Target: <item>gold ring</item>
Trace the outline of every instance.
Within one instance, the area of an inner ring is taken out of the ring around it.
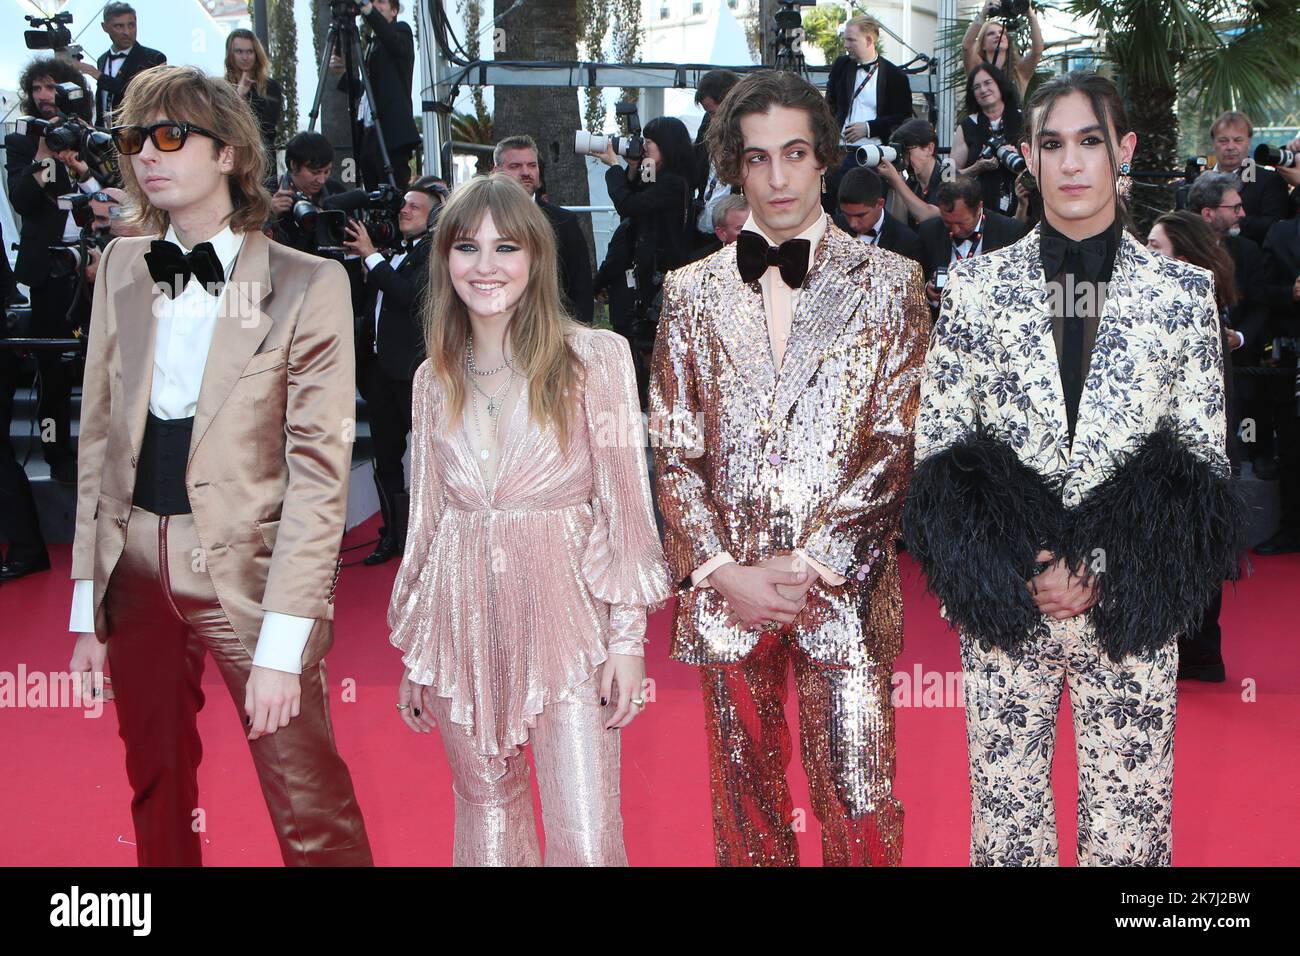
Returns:
[[[395,705],[399,711],[404,711],[409,709],[410,705],[408,704],[399,703]]]
[[[645,702],[643,698],[637,698],[635,697],[630,699],[632,704],[638,706],[644,706]]]

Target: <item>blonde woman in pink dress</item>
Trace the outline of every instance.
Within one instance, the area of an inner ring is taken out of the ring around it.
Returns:
[[[458,186],[440,215],[433,254],[426,328],[429,358],[414,375],[411,512],[406,551],[393,591],[388,621],[406,667],[399,689],[397,709],[411,730],[440,731],[454,781],[456,865],[538,865],[540,857],[524,744],[531,745],[541,794],[547,865],[626,865],[620,806],[620,733],[646,707],[643,650],[647,611],[669,595],[668,576],[653,516],[633,364],[626,340],[612,332],[588,329],[569,319],[560,303],[553,232],[546,218],[515,180],[496,174]]]

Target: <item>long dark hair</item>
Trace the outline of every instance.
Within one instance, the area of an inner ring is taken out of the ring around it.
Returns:
[[[78,84],[85,91],[79,100],[74,102],[74,113],[88,123],[92,123],[94,100],[83,74],[68,61],[54,56],[44,56],[31,60],[26,66],[19,77],[20,101],[20,108],[23,115],[31,117],[39,116],[32,94],[36,80],[49,76],[56,84],[71,82]]]
[[[1169,239],[1175,255],[1184,259],[1190,263],[1208,269],[1214,276],[1216,299],[1219,309],[1234,305],[1238,299],[1235,278],[1235,265],[1231,256],[1220,243],[1217,235],[1202,217],[1188,210],[1179,210],[1161,215],[1152,226],[1160,225]]]
[[[1110,162],[1113,188],[1118,177],[1119,164],[1114,136],[1123,137],[1131,130],[1122,98],[1111,80],[1095,72],[1073,71],[1047,79],[1037,87],[1030,98],[1025,111],[1026,133],[1035,158],[1035,169],[1039,169],[1038,162],[1041,148],[1036,139],[1036,133],[1059,99],[1069,94],[1080,93],[1086,97],[1100,126]],[[1132,219],[1123,197],[1116,192],[1115,198],[1117,217],[1126,227],[1132,229]]]
[[[694,149],[689,132],[682,121],[674,117],[657,117],[646,124],[643,131],[644,138],[653,141],[660,151],[661,161],[655,172],[656,180],[667,176],[676,177],[681,180],[683,197],[682,214],[684,221],[689,211],[691,184],[693,177],[695,157]]]
[[[1020,109],[1020,96],[1016,86],[1001,69],[986,61],[980,63],[972,69],[967,77],[964,106],[967,114],[982,115],[982,110],[974,96],[974,85],[980,73],[985,72],[993,79],[999,90],[1003,101],[1004,117]]]

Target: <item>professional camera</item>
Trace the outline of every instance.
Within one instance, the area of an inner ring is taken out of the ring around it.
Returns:
[[[116,155],[110,134],[87,124],[74,111],[74,104],[89,95],[78,83],[64,82],[57,85],[56,98],[57,119],[48,120],[40,118],[25,117],[15,121],[15,128],[18,133],[36,138],[44,138],[51,152],[73,150],[78,154],[78,158],[89,166],[93,175],[104,185],[117,185],[120,181],[116,163]]]
[[[1284,147],[1277,147],[1266,144],[1261,144],[1255,148],[1254,157],[1255,164],[1279,168],[1294,168],[1297,164],[1298,153]]]
[[[594,134],[580,130],[575,133],[575,153],[579,155],[599,155],[611,146],[618,155],[630,160],[644,158],[644,145],[636,105],[632,103],[616,103],[616,116],[625,123],[626,135],[610,134]]]
[[[33,50],[49,49],[62,56],[78,60],[82,58],[83,48],[72,43],[72,35],[67,25],[73,22],[72,13],[62,12],[51,17],[24,16],[27,21],[34,29],[23,31],[26,48]]]
[[[1029,0],[1001,0],[1000,4],[989,15],[994,18],[1005,19],[1013,19],[1028,15],[1030,4]]]
[[[906,151],[904,147],[894,141],[887,145],[881,146],[870,144],[856,148],[854,154],[857,164],[864,167],[875,168],[886,162],[892,165],[901,172],[904,168]]]
[[[1027,165],[1026,161],[1015,145],[1008,142],[1005,137],[1000,135],[990,138],[979,153],[979,159],[996,159],[1003,168],[1014,175],[1017,175],[1025,170]]]
[[[319,206],[301,192],[295,190],[291,212],[293,222],[301,234],[308,238],[313,249],[317,254],[340,258],[346,253],[343,244],[346,235],[347,211],[329,207],[329,196]]]
[[[1211,165],[1209,157],[1199,155],[1189,157],[1185,165],[1184,174],[1185,183],[1190,185]]]
[[[359,0],[327,0],[332,16],[336,18],[354,18],[361,15],[360,4]]]

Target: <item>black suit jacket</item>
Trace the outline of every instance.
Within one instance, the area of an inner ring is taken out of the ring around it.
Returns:
[[[550,222],[556,236],[560,285],[562,292],[568,300],[574,317],[583,324],[592,325],[594,312],[593,283],[590,252],[576,214],[538,198],[537,204]]]
[[[162,52],[137,43],[130,50],[115,76],[110,76],[105,73],[106,66],[111,49],[100,56],[95,63],[101,74],[97,81],[96,102],[96,125],[103,127],[107,126],[108,120],[103,107],[104,96],[99,94],[106,94],[109,112],[115,109],[122,99],[131,80],[138,74],[144,70],[167,62],[166,57]]]
[[[1245,344],[1233,353],[1233,362],[1237,365],[1256,365],[1261,357],[1269,315],[1269,308],[1265,260],[1261,249],[1255,242],[1243,236],[1226,236],[1224,244],[1234,263],[1234,274],[1238,301],[1227,309],[1227,324],[1245,337]]]
[[[879,246],[924,264],[924,250],[918,234],[905,224],[886,212],[880,227]],[[836,225],[851,236],[859,235],[849,225],[842,213],[838,212],[832,217]]]
[[[19,248],[14,274],[18,282],[31,286],[41,286],[49,274],[49,246],[61,240],[67,220],[68,212],[57,207],[57,196],[71,192],[75,188],[63,164],[54,162],[55,174],[53,180],[43,185],[32,174],[41,167],[34,161],[38,142],[24,133],[12,133],[5,136],[6,169],[10,202],[13,208],[21,217]]]
[[[877,119],[868,123],[868,135],[876,137],[887,143],[894,129],[913,115],[912,96],[908,75],[896,65],[882,57],[878,69],[877,92]],[[850,113],[858,62],[845,53],[833,63],[829,74],[826,93],[827,102],[835,115],[842,130]]]
[[[1239,189],[1245,216],[1239,224],[1241,235],[1262,245],[1271,226],[1278,221],[1290,217],[1292,210],[1287,183],[1273,170],[1259,165],[1253,165],[1254,181],[1243,181]]]
[[[373,30],[373,37],[364,54],[364,65],[370,81],[375,100],[374,106],[377,112],[386,147],[391,152],[420,144],[420,135],[413,118],[411,95],[415,55],[414,37],[410,25],[400,20],[390,22],[374,7],[364,18]],[[355,87],[359,95],[365,94],[358,76]],[[347,76],[340,78],[338,89],[346,89]]]
[[[1291,337],[1300,336],[1300,304],[1293,296],[1294,283],[1300,275],[1300,218],[1282,219],[1269,228],[1263,247],[1265,265],[1264,274],[1273,325],[1272,334]]]
[[[952,243],[942,218],[936,217],[920,223],[917,230],[923,249],[922,265],[927,282],[932,280],[937,269],[948,267],[952,254]],[[1030,230],[1024,222],[985,209],[981,253],[987,253],[1014,243]]]
[[[377,360],[383,372],[391,378],[411,382],[415,370],[425,360],[426,348],[422,324],[423,304],[428,285],[430,253],[433,245],[431,235],[425,234],[395,269],[386,261],[368,272],[366,304],[362,325],[365,359]],[[378,348],[375,350],[375,305],[380,291],[384,294],[378,324]]]
[[[250,88],[246,97],[258,121],[264,145],[268,153],[274,151],[276,130],[284,108],[284,100],[282,87],[274,78],[268,77],[266,81],[266,96],[259,94],[255,86]]]

